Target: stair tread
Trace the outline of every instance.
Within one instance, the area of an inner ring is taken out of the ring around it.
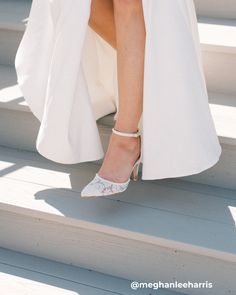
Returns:
[[[223,0],[225,1],[219,0],[194,0],[198,15],[207,16],[218,17],[222,17],[230,19],[235,19],[236,15],[236,5],[235,0]]]
[[[217,93],[209,93],[209,100],[210,106],[215,124],[216,125],[217,133],[220,138],[221,142],[233,145],[236,145],[236,97],[232,95],[221,94]],[[0,80],[0,108],[13,110],[31,112],[26,102],[23,97],[21,92],[17,84],[16,75],[14,67],[10,66],[0,65],[0,77],[2,77]],[[113,126],[114,122],[113,118],[114,114],[108,114],[98,120],[98,124],[103,125],[109,126],[109,127]]]
[[[2,65],[0,65],[0,108],[9,109],[19,111],[26,111],[30,112],[30,110],[17,84],[17,80],[16,73],[14,66]]]
[[[92,178],[97,170],[98,166],[90,163],[83,163],[71,165],[65,165],[54,163],[32,152],[19,151],[0,147],[0,168],[1,172],[0,185],[0,209],[55,220],[65,223],[72,224],[112,234],[120,235],[125,238],[137,239],[141,241],[146,241],[167,247],[174,247],[191,252],[233,261],[236,261],[236,241],[235,232],[236,210],[236,191],[195,184],[193,190],[189,184],[179,180],[163,180],[131,182],[129,189],[124,194],[87,200],[80,197],[79,193],[84,185]]]
[[[209,102],[210,108],[216,129],[218,135],[220,139],[221,143],[223,143],[231,145],[236,145],[236,96],[234,95],[229,95],[217,93],[211,93],[213,92],[209,93]]]
[[[222,51],[232,53],[236,53],[236,20],[229,20],[214,18],[198,17],[198,25],[200,40],[203,49],[212,50]]]
[[[10,110],[27,112],[31,112],[31,111],[20,90],[17,84],[17,79],[15,70],[14,66],[4,65],[0,65],[0,78],[1,76],[0,83],[0,109],[6,109]],[[99,119],[99,123],[102,124],[111,126],[114,122],[113,118],[114,114],[109,114],[109,115],[104,117],[104,118]]]
[[[5,29],[19,30],[23,31],[25,28],[26,20],[29,14],[31,5],[31,0],[0,0],[0,28]]]
[[[130,288],[131,281],[107,275],[101,273],[46,259],[3,248],[0,248],[0,278],[1,282],[0,289],[1,294],[21,295],[32,294],[42,294],[42,292],[46,294],[63,295],[83,294],[100,295],[118,294],[123,295],[133,294],[134,291]],[[172,292],[167,290],[160,290],[160,295],[177,295],[181,293]],[[150,289],[138,289],[139,294],[147,295],[150,294]]]

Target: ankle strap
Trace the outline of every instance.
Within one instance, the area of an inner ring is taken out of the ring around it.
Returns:
[[[113,128],[112,127],[112,132],[118,135],[129,137],[137,137],[141,135],[140,131],[139,130],[136,132],[135,133],[121,132]]]

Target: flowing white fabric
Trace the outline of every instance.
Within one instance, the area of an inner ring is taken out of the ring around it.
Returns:
[[[104,152],[96,121],[103,116],[118,110],[118,98],[116,64],[116,51],[96,34],[88,25],[91,4],[91,0],[33,0],[27,27],[17,52],[15,63],[19,85],[32,112],[41,122],[36,143],[38,152],[52,161],[69,164],[102,159]],[[144,82],[143,111],[139,126],[142,133],[142,179],[158,179],[196,174],[212,166],[219,160],[221,149],[210,111],[201,60],[201,56],[195,8],[192,0],[143,0],[146,34]]]

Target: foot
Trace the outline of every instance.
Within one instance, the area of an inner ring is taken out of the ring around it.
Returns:
[[[112,133],[109,142],[107,150],[104,158],[103,163],[99,171],[98,170],[98,175],[105,179],[115,182],[126,182],[130,177],[132,169],[134,164],[137,160],[140,154],[141,148],[141,141],[140,137],[126,137],[122,136]]]

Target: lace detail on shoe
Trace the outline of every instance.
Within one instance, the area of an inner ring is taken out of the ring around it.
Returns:
[[[85,193],[87,197],[89,195],[92,196],[96,196],[101,195],[99,196],[111,195],[116,193],[120,193],[126,190],[130,181],[130,178],[127,182],[121,183],[117,183],[104,179],[97,174],[96,174],[94,178],[85,188],[82,192],[82,196],[84,192],[84,195]]]
[[[110,195],[118,193],[120,193],[126,190],[128,186],[131,179],[135,180],[135,182],[138,178],[138,171],[139,165],[141,161],[142,155],[142,149],[139,158],[134,165],[129,179],[125,182],[121,183],[115,182],[110,181],[101,177],[100,177],[97,172],[93,180],[88,184],[87,184],[81,192],[81,197],[90,197],[103,196]],[[141,133],[138,129],[138,131],[133,133],[123,132],[119,131],[114,128],[113,127],[112,132],[122,136],[135,137],[141,136]]]
[[[101,178],[97,173],[94,179],[93,184],[93,185],[97,187],[101,193],[106,194],[108,193],[109,194],[111,193],[112,194],[116,192],[120,192],[124,191],[127,187],[129,182],[129,179],[127,182],[123,183],[115,183],[111,181]]]

